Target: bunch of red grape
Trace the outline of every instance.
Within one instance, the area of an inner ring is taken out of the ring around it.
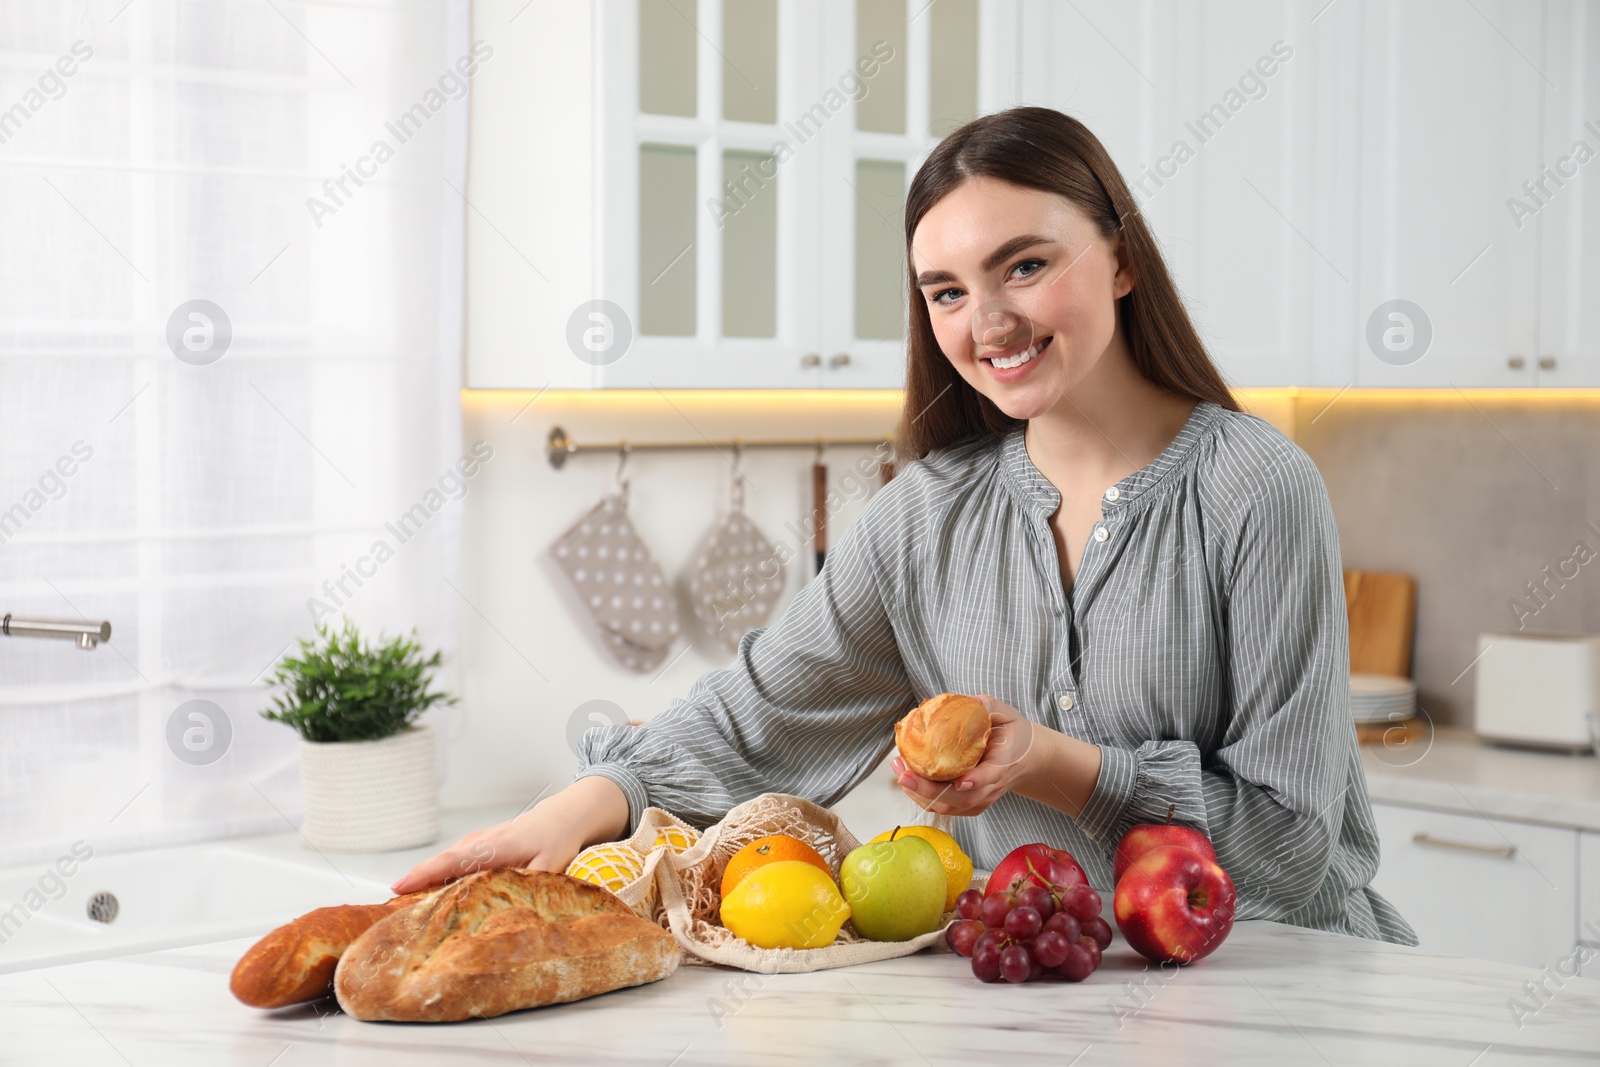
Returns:
[[[1111,927],[1101,916],[1102,897],[1089,885],[1074,885],[1058,893],[1034,884],[1015,894],[997,892],[986,896],[973,888],[965,891],[956,899],[959,918],[945,932],[948,945],[961,956],[971,958],[973,974],[984,982],[1006,981],[1018,984],[1052,974],[1074,982],[1085,980],[1100,964],[1103,950],[1112,943]]]

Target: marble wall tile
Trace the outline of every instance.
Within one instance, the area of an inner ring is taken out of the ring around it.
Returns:
[[[1522,400],[1493,398],[1385,398],[1346,395],[1333,403],[1310,397],[1296,401],[1295,437],[1321,469],[1336,514],[1346,568],[1403,571],[1418,579],[1418,622],[1413,665],[1420,701],[1437,722],[1472,726],[1475,676],[1470,669],[1480,632],[1523,630],[1527,633],[1600,632],[1600,557],[1559,586],[1552,582],[1543,602],[1528,596],[1527,585],[1572,556],[1579,540],[1600,554],[1600,401],[1585,398]],[[1524,601],[1532,613],[1519,614],[1511,604]]]

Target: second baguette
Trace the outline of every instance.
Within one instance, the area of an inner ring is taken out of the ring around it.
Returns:
[[[232,971],[230,989],[241,1002],[257,1008],[278,1008],[330,995],[336,964],[348,946],[377,921],[429,894],[432,890],[396,897],[384,903],[368,905],[342,905],[316,909],[266,934],[244,954]]]

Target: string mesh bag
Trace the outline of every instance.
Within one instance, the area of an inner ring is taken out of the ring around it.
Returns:
[[[694,846],[701,834],[684,823],[673,820],[657,827],[657,831],[647,850],[641,852],[632,839],[593,845],[578,854],[564,873],[569,876],[589,881],[622,897],[623,890],[636,885],[638,889],[628,894],[626,901],[636,914],[650,920],[657,920],[655,879],[645,877],[650,858],[657,852],[679,854]]]
[[[937,929],[904,942],[874,942],[861,937],[847,921],[832,945],[811,949],[761,949],[736,936],[719,922],[720,884],[727,863],[742,847],[762,837],[785,833],[807,843],[824,857],[836,882],[843,858],[861,843],[832,811],[799,797],[771,792],[737,806],[681,852],[654,842],[669,829],[692,830],[664,809],[646,808],[627,844],[646,857],[642,875],[614,892],[635,911],[670,930],[686,952],[686,963],[720,964],[761,973],[794,973],[848,966],[904,956],[941,942],[944,927],[956,917],[953,911],[944,914]]]

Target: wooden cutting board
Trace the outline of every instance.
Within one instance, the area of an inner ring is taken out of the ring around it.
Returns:
[[[1351,672],[1410,677],[1416,606],[1416,580],[1405,574],[1344,570],[1344,580],[1348,619]]]

